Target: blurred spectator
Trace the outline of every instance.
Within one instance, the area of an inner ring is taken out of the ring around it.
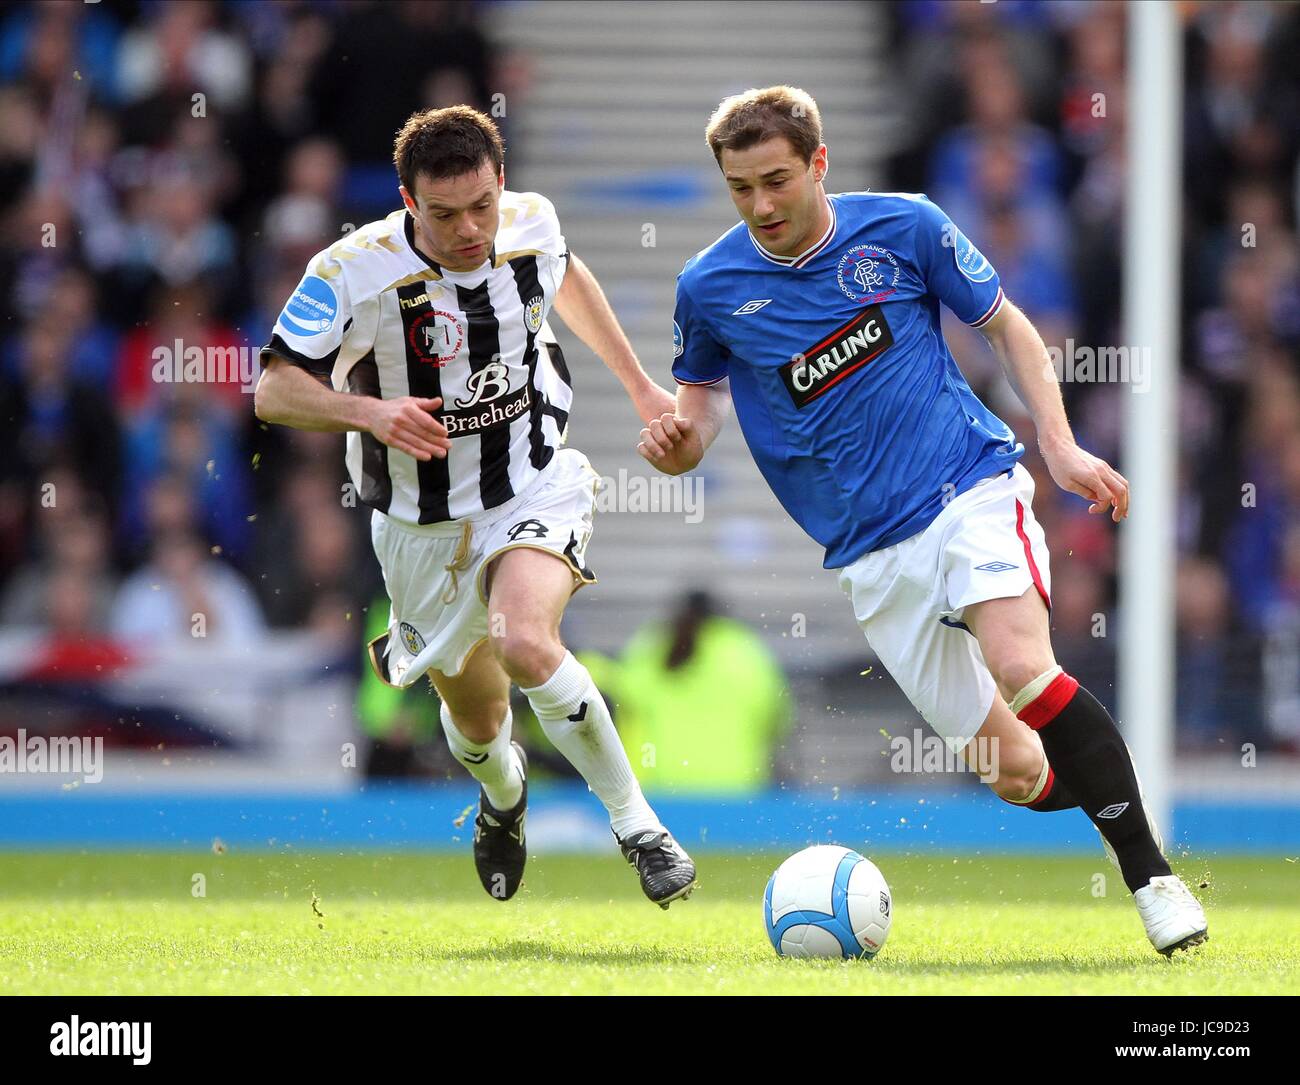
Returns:
[[[682,598],[669,624],[653,624],[636,632],[617,661],[601,669],[598,680],[614,702],[617,726],[632,764],[646,790],[718,793],[756,791],[770,781],[775,750],[792,721],[786,680],[760,637],[745,625],[719,615],[712,597],[699,590]]]
[[[196,92],[207,96],[210,111],[233,113],[245,104],[251,89],[251,55],[247,44],[236,35],[222,30],[218,25],[218,8],[205,0],[188,0],[184,3],[159,4],[151,8],[152,21],[126,31],[118,51],[117,72],[121,96],[135,118],[136,136],[146,142],[157,136],[178,105],[189,108]]]
[[[74,379],[70,372],[73,328],[47,320],[28,325],[18,349],[16,381],[0,383],[0,453],[5,465],[0,469],[33,483],[56,464],[67,463],[97,492],[111,499],[118,491],[120,476],[118,428],[114,414],[105,408],[101,387]]]
[[[1232,594],[1243,617],[1254,630],[1262,631],[1283,620],[1300,605],[1300,578],[1296,577],[1295,551],[1297,535],[1300,531],[1300,428],[1287,435],[1275,462],[1260,464],[1266,472],[1259,477],[1249,504],[1243,504],[1229,539],[1228,568],[1232,583]]]
[[[342,182],[343,160],[337,144],[327,139],[308,139],[297,145],[288,156],[284,192],[270,203],[264,216],[262,232],[267,244],[282,252],[286,249],[301,257],[296,263],[305,264],[309,257],[340,236],[342,224],[338,201]]]
[[[233,275],[236,252],[234,236],[229,226],[217,217],[214,196],[209,179],[194,174],[182,173],[160,179],[137,196],[137,221],[129,230],[122,269],[137,282],[181,286],[203,277],[215,283],[225,283]]]
[[[129,426],[149,424],[187,398],[201,409],[212,412],[223,425],[233,428],[251,408],[251,397],[244,391],[237,365],[232,373],[228,360],[239,358],[239,349],[245,345],[240,335],[214,312],[214,299],[206,283],[199,279],[157,290],[152,297],[147,321],[130,331],[122,341],[114,366],[112,391],[116,404]],[[200,356],[203,364],[197,367],[203,378],[202,382],[176,381],[174,377]],[[209,359],[214,363],[213,380],[209,380]]]
[[[356,597],[364,580],[356,575],[363,556],[352,521],[340,504],[335,490],[331,500],[312,499],[303,513],[292,513],[286,519],[287,535],[278,539],[279,560],[268,566],[261,583],[268,619],[274,625],[302,625],[310,620],[320,599],[327,596],[340,601],[339,611],[357,608],[363,600]],[[298,480],[290,480],[291,491],[297,487]]]
[[[1258,643],[1233,628],[1228,582],[1220,566],[1205,558],[1191,558],[1180,564],[1177,581],[1178,667],[1176,678],[1178,739],[1181,748],[1210,749],[1229,741],[1235,746],[1244,740],[1258,742],[1265,737],[1257,721],[1258,713],[1233,711],[1242,702],[1253,706],[1257,700],[1258,676],[1245,656],[1258,653]]]
[[[69,379],[78,384],[101,388],[108,386],[119,339],[111,324],[101,317],[95,280],[83,270],[74,267],[66,270],[53,282],[47,295],[42,300],[40,321],[61,331],[68,354]],[[0,380],[14,381],[21,380],[24,352],[22,337],[14,336],[0,344]]]
[[[36,157],[42,133],[41,119],[34,95],[24,87],[0,87],[0,213],[7,212],[27,188],[33,176]]]
[[[112,102],[116,96],[116,69],[119,37],[112,17],[92,5],[64,3],[59,0],[41,0],[41,2],[12,6],[0,26],[0,84],[21,80],[45,101],[52,99],[72,71],[78,72],[83,83],[101,99]]]
[[[181,400],[172,410],[153,414],[133,425],[126,436],[126,498],[123,514],[123,537],[127,545],[136,550],[149,539],[149,525],[146,518],[153,486],[165,473],[177,477],[192,496],[198,522],[194,525],[231,560],[242,560],[250,543],[252,506],[247,466],[233,432],[219,413],[201,410],[202,386],[182,385],[197,402]]]
[[[83,630],[101,633],[108,628],[115,588],[111,568],[111,554],[109,534],[102,514],[77,512],[52,534],[49,553],[41,560],[19,570],[11,580],[0,604],[0,624],[27,628],[68,629],[74,625]],[[66,592],[62,597],[56,590],[56,584]],[[73,613],[79,615],[75,623],[68,618]]]
[[[112,628],[113,634],[125,642],[147,645],[161,640],[176,641],[215,642],[253,646],[265,627],[252,588],[223,562],[212,557],[199,539],[191,535],[168,535],[155,540],[151,561],[124,582],[115,601]]]

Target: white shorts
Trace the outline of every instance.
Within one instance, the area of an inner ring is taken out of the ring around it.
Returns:
[[[370,644],[370,661],[378,676],[389,685],[408,688],[431,668],[451,677],[459,673],[473,649],[489,635],[485,577],[489,563],[507,550],[524,547],[547,551],[567,562],[573,572],[574,590],[597,579],[585,563],[585,551],[592,532],[595,503],[600,480],[584,454],[574,449],[560,449],[529,487],[503,505],[457,521],[425,526],[404,525],[375,510],[370,531],[391,603],[388,631]]]
[[[996,689],[975,637],[961,621],[965,607],[985,600],[1020,596],[1033,585],[1050,608],[1049,557],[1044,534],[1032,513],[1033,478],[1021,464],[1013,470],[983,481],[954,498],[924,531],[896,545],[867,554],[840,571],[839,584],[852,600],[856,617],[873,650],[917,710],[954,751],[960,751],[977,732],[990,711]]]

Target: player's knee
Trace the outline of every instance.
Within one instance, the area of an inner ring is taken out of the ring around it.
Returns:
[[[506,621],[499,635],[491,637],[492,649],[508,675],[519,685],[530,687],[544,684],[554,671],[563,657],[563,649],[558,638],[551,630],[528,623]]]
[[[989,780],[989,787],[1001,798],[1014,802],[1026,800],[1038,785],[1043,765],[1043,753],[1035,744],[1013,744],[1011,749],[1001,751],[995,760],[993,778]]]
[[[478,700],[473,703],[455,707],[448,706],[447,710],[456,729],[468,740],[475,743],[486,743],[495,739],[505,718],[509,706],[506,697],[490,697]]]
[[[1004,697],[1009,701],[1034,680],[1054,665],[1050,657],[1043,657],[1039,652],[1019,651],[1011,651],[989,663],[989,669]]]

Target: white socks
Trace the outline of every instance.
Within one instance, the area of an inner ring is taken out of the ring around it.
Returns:
[[[523,769],[518,755],[511,744],[512,716],[509,708],[496,738],[485,744],[471,742],[457,729],[444,702],[440,710],[441,722],[452,754],[482,786],[489,802],[495,810],[505,813],[513,810],[522,797]]]
[[[532,706],[547,737],[574,766],[607,809],[614,832],[622,839],[637,831],[662,831],[663,827],[646,801],[630,765],[604,700],[587,669],[568,651],[556,670],[543,685],[522,690]]]

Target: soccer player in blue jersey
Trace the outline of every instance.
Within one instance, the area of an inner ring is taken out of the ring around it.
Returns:
[[[1122,735],[1105,708],[1055,661],[1049,635],[1050,582],[1046,541],[1031,509],[1034,487],[1015,434],[972,393],[941,336],[940,305],[985,335],[1034,421],[1040,450],[1054,481],[1118,523],[1128,512],[1128,484],[1118,471],[1075,444],[1045,346],[1029,320],[1005,296],[994,267],[935,204],[919,193],[825,193],[828,160],[817,105],[804,91],[782,85],[726,98],[708,123],[706,137],[742,221],[687,263],[677,281],[673,374],[679,386],[676,410],[642,429],[639,452],[660,470],[675,475],[697,466],[733,405],[758,467],[788,513],[826,549],[825,567],[837,573],[870,645],[923,717],[955,749],[969,752],[972,739],[997,739],[997,795],[1034,811],[1080,808],[1095,824],[1134,898],[1152,945],[1165,955],[1207,939],[1205,912],[1166,861]]]

